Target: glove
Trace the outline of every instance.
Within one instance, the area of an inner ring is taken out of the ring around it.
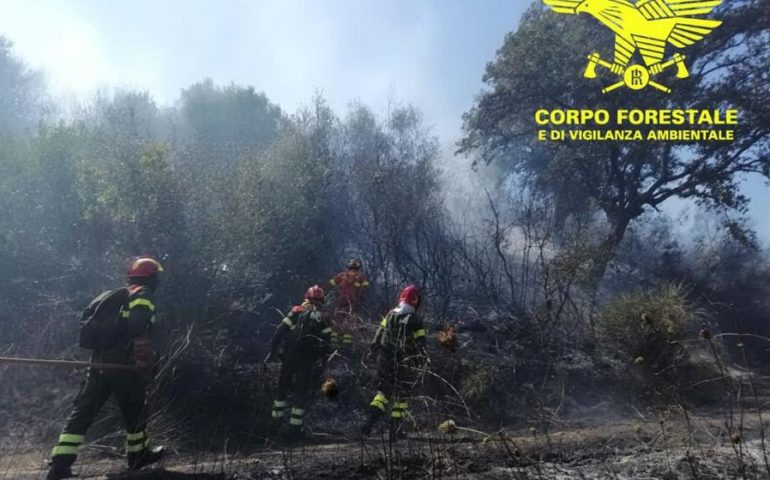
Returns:
[[[151,342],[148,337],[138,337],[133,340],[133,356],[136,366],[142,369],[147,369],[151,366],[153,353]]]

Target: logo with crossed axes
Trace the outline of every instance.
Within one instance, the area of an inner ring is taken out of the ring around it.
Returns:
[[[709,13],[721,4],[723,0],[638,0],[635,4],[628,0],[543,0],[555,13],[574,14],[587,13],[615,33],[615,49],[613,62],[602,59],[599,53],[595,52],[588,56],[588,65],[584,73],[584,78],[597,79],[597,67],[602,67],[621,78],[617,82],[602,89],[602,93],[608,93],[624,86],[632,90],[641,90],[649,86],[666,93],[672,93],[670,88],[654,80],[656,76],[674,66],[677,70],[676,77],[682,80],[689,77],[684,55],[677,53],[664,62],[666,46],[670,44],[677,48],[684,48],[701,40],[714,29],[721,25],[721,21],[692,17]],[[630,64],[633,56],[638,51],[644,64]]]
[[[642,65],[632,65],[627,67],[616,63],[610,63],[602,59],[598,53],[595,52],[588,57],[589,62],[584,74],[584,78],[593,79],[597,78],[596,68],[600,66],[621,77],[620,81],[602,89],[602,93],[608,93],[624,86],[632,90],[641,90],[648,86],[655,88],[665,93],[672,93],[670,88],[653,80],[654,77],[673,66],[677,67],[676,78],[683,79],[690,77],[685,62],[685,56],[677,52],[672,58],[665,62],[655,64],[648,68]]]

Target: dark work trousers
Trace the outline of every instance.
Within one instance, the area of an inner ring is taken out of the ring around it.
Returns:
[[[293,393],[292,400],[291,418],[289,422],[292,427],[302,428],[303,424],[305,411],[317,360],[316,356],[311,356],[297,354],[285,356],[282,364],[273,407],[272,417],[278,422],[283,418],[288,407],[287,400],[289,393]]]
[[[385,352],[381,352],[378,359],[378,390],[390,397],[397,397],[405,395],[411,391],[417,375],[412,365],[414,359],[405,357],[396,353]]]
[[[78,449],[84,441],[86,432],[103,405],[113,395],[121,412],[126,430],[126,448],[129,458],[142,454],[147,447],[145,409],[145,397],[146,381],[139,374],[129,371],[108,371],[91,369],[75,400],[73,409],[57,445],[53,450],[52,461],[58,465],[69,466],[76,460]]]
[[[413,358],[406,358],[397,352],[381,351],[378,357],[378,382],[377,393],[370,404],[374,414],[387,413],[388,404],[391,406],[391,419],[400,420],[406,417],[408,405],[406,399],[411,391],[416,378],[416,373],[411,366]]]

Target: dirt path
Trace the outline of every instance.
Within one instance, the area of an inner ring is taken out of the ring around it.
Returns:
[[[616,479],[620,480],[679,479],[770,478],[765,463],[758,422],[750,418],[728,430],[723,417],[677,416],[600,423],[575,421],[549,432],[528,429],[485,436],[480,433],[461,430],[452,436],[440,434],[419,435],[391,444],[382,437],[376,437],[364,443],[356,442],[317,444],[234,453],[173,452],[160,468],[130,475],[120,473],[123,468],[123,458],[107,455],[95,447],[85,448],[76,470],[80,479],[109,480],[169,480],[324,479],[456,479],[460,480],[503,479]],[[33,451],[5,454],[0,457],[0,480],[36,480],[44,477],[45,451]]]

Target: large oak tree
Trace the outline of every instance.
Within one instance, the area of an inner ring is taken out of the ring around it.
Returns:
[[[562,219],[579,211],[601,211],[607,224],[590,270],[594,283],[600,281],[631,221],[674,197],[690,199],[711,208],[744,212],[748,199],[739,192],[740,180],[749,173],[770,176],[770,14],[770,0],[744,0],[727,2],[711,14],[725,23],[699,43],[684,50],[692,74],[686,81],[674,78],[674,72],[664,72],[657,80],[674,88],[670,95],[651,88],[636,92],[624,88],[604,95],[600,87],[615,81],[613,74],[602,72],[598,81],[582,78],[587,55],[597,50],[604,58],[612,58],[614,34],[590,17],[558,14],[537,2],[523,15],[518,30],[508,35],[493,62],[488,64],[484,78],[487,88],[478,96],[472,109],[464,115],[464,135],[458,151],[475,155],[475,161],[502,164],[509,173],[526,180],[526,185],[553,195]],[[620,108],[660,109],[677,108],[695,109],[738,108],[741,114],[735,142],[672,143],[656,142],[537,142],[534,113],[540,109],[607,109],[612,112]]]

